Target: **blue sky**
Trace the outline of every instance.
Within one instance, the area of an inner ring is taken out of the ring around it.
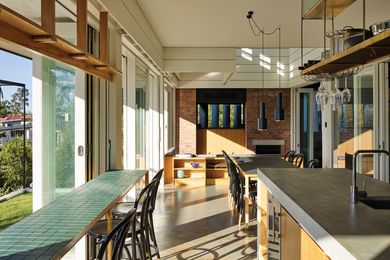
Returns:
[[[32,60],[25,58],[19,56],[2,50],[0,50],[0,79],[5,80],[17,82],[26,84],[26,86],[29,91],[29,95],[28,97],[30,103],[28,108],[27,106],[27,112],[31,112],[31,104],[32,98],[31,94],[32,94],[31,88],[32,84]],[[5,99],[10,100],[11,96],[18,89],[15,87],[2,87]]]

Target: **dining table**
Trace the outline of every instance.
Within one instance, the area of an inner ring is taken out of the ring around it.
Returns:
[[[263,168],[297,168],[294,164],[283,159],[283,156],[279,154],[246,154],[242,155],[233,155],[232,158],[238,167],[240,174],[244,175],[245,183],[244,201],[245,207],[245,213],[244,222],[247,226],[250,220],[249,211],[249,201],[250,203],[249,188],[250,180],[254,180],[257,181],[257,176],[258,170],[261,170]]]
[[[142,179],[147,183],[149,178],[147,170],[118,170],[114,171],[108,171],[60,197],[43,207],[17,223],[5,229],[0,232],[0,259],[59,259],[65,255],[99,220],[106,216],[108,220],[108,229],[112,228],[112,222],[111,209],[118,202]]]

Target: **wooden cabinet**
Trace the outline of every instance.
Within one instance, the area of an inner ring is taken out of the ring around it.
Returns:
[[[165,172],[164,177],[164,184],[172,184],[180,186],[185,185],[183,186],[189,185],[193,186],[206,185],[213,185],[221,182],[226,184],[228,180],[227,170],[224,157],[206,156],[201,156],[190,158],[179,158],[172,156],[166,156],[164,159],[164,168]],[[184,171],[184,177],[178,176],[178,171]]]
[[[245,137],[245,129],[197,129],[197,154],[216,154],[221,153],[222,150],[226,151],[229,154],[246,154]]]
[[[283,207],[281,210],[281,259],[295,260],[310,260],[314,259],[319,260],[325,260],[329,259],[326,255],[321,249],[312,239],[289,214]]]
[[[281,205],[280,214],[280,260],[329,260],[329,258],[309,235]],[[258,259],[270,259],[268,240],[269,226],[269,218],[271,215],[268,211],[268,203],[270,203],[270,193],[264,183],[258,181],[258,192],[260,195],[258,202],[258,215],[259,219],[258,230],[258,240],[259,244],[258,251]]]

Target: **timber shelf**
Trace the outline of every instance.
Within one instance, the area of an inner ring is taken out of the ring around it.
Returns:
[[[318,2],[308,9],[304,15],[303,14],[303,19],[324,19],[324,7],[325,1],[327,7],[326,9],[327,19],[331,19],[335,17],[342,12],[356,1],[357,0],[318,0]],[[306,1],[302,0],[303,4]]]
[[[1,4],[0,5],[0,37],[49,57],[81,69],[89,73],[107,80],[112,81],[114,75],[122,73],[103,61],[92,55],[83,51],[79,48],[57,35],[52,35],[45,31],[42,26],[37,24],[14,11]]]
[[[324,73],[335,73],[350,69],[358,65],[362,65],[378,61],[386,57],[390,56],[390,29],[374,36],[335,55],[333,55],[324,60],[301,71],[301,75],[316,75]]]
[[[220,184],[226,184],[228,180],[228,175],[226,165],[223,167],[219,166],[214,168],[213,165],[221,164],[225,159],[222,157],[218,157],[214,155],[200,155],[197,157],[185,158],[181,158],[173,156],[164,156],[164,184],[185,185],[192,185],[196,186],[201,185]],[[178,170],[184,170],[184,178],[178,178],[177,174]],[[193,168],[190,164],[195,162],[199,163],[198,168]]]
[[[207,169],[203,168],[174,168],[174,170],[178,170],[191,171],[204,171]]]

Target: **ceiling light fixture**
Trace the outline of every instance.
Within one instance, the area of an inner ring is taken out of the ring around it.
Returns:
[[[273,34],[277,31],[279,31],[279,61],[277,64],[276,71],[279,75],[279,89],[281,89],[281,75],[282,71],[281,56],[281,28],[279,27],[269,33],[266,32],[258,26],[254,19],[253,20],[254,11],[248,11],[246,17],[248,20],[250,27],[252,31],[255,36],[260,36],[261,34],[262,40],[262,44],[261,49],[262,51],[261,56],[264,57],[264,36]],[[258,130],[266,130],[267,128],[266,109],[266,105],[264,101],[260,101],[260,88],[259,91],[259,111],[258,126]],[[277,102],[276,100],[277,105],[275,111],[275,120],[278,121],[284,120],[284,112],[282,100],[283,99],[283,95],[282,91],[277,94]],[[264,61],[263,63],[260,58],[260,66],[262,66],[262,88],[264,93]]]
[[[284,120],[284,111],[282,102],[283,98],[283,93],[281,89],[281,76],[283,68],[283,66],[281,62],[281,29],[279,26],[278,30],[279,28],[279,61],[277,64],[278,81],[279,87],[280,92],[277,94],[276,101],[276,106],[274,114],[275,118],[275,121],[280,121]]]

